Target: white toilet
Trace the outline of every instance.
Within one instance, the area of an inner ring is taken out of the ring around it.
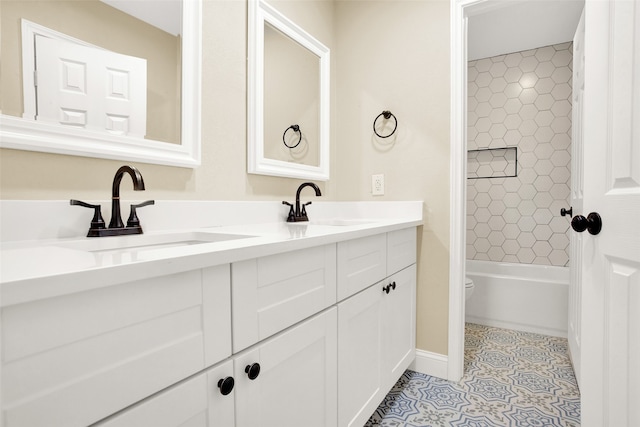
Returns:
[[[469,299],[473,293],[474,289],[474,284],[473,280],[468,277],[465,277],[465,299],[469,301]]]

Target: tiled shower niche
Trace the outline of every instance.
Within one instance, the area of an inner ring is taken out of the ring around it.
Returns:
[[[513,147],[517,152],[517,177],[505,177],[505,160],[498,157],[484,164],[483,176],[492,172],[491,177],[481,177],[477,172],[467,180],[467,259],[564,266],[569,263],[569,218],[560,216],[560,209],[569,207],[570,183],[572,42],[468,62],[468,147],[469,151]],[[471,154],[467,162],[474,162]]]
[[[469,150],[467,154],[467,179],[477,179],[509,177],[517,177],[517,147],[506,147],[504,148],[494,148],[474,150]]]

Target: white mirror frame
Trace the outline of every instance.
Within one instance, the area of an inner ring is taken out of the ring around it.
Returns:
[[[28,120],[18,117],[0,115],[0,147],[4,148],[79,156],[130,161],[182,167],[194,168],[200,165],[201,79],[201,22],[202,0],[184,0],[182,18],[182,52],[181,143],[177,144],[143,139],[138,137],[118,136],[81,129],[69,129],[53,124]]]
[[[289,19],[262,0],[249,0],[249,14],[248,37],[249,46],[248,83],[248,173],[325,181],[329,179],[330,127],[330,52],[328,48]],[[320,78],[319,97],[319,166],[312,166],[265,158],[264,150],[264,29],[265,22],[277,29],[314,54],[319,58]]]

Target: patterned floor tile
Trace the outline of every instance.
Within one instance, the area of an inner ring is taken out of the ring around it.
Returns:
[[[495,328],[474,324],[467,324],[465,331],[465,375],[458,384],[412,371],[406,371],[368,421],[366,426],[415,427],[576,427],[580,427],[580,395],[568,355],[566,339],[524,332]]]
[[[456,385],[444,380],[436,381],[434,380],[420,390],[421,396],[421,401],[426,404],[430,405],[437,409],[460,411],[464,408],[470,405],[470,403],[467,399],[464,391],[458,389]]]
[[[512,391],[508,384],[502,383],[491,378],[476,378],[466,382],[469,392],[481,396],[484,400],[488,402],[492,401],[509,402],[518,395]]]

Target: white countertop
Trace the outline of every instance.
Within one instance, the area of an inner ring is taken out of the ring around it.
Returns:
[[[174,229],[151,227],[141,236],[126,236],[129,240],[142,237],[146,239],[173,234],[181,236],[215,234],[234,235],[234,239],[215,242],[201,242],[171,246],[153,246],[123,250],[86,250],[85,245],[94,246],[98,240],[102,243],[119,237],[101,237],[97,238],[73,237],[4,241],[0,245],[0,305],[5,306],[142,279],[171,274],[352,239],[414,226],[422,225],[422,202],[416,202],[331,202],[314,204],[309,210],[315,209],[310,223],[287,223],[283,220],[272,222],[240,223],[219,213],[215,221],[206,215],[207,221],[223,225],[212,227],[198,227],[199,222],[186,211],[180,213],[180,202],[170,206],[171,217],[180,219],[180,223],[195,225],[192,229],[185,226]],[[280,213],[283,209],[267,202],[236,203],[238,209],[253,211],[265,207]],[[6,218],[18,215],[19,207],[5,202],[2,207],[3,228],[8,226]],[[216,211],[217,204],[202,202],[196,213],[203,217],[202,209]],[[241,217],[245,221],[258,220],[249,213],[236,211],[234,218]],[[148,219],[150,224],[164,222],[161,218]],[[146,219],[139,213],[144,228]],[[48,235],[42,229],[39,235]],[[188,206],[194,208],[191,201]]]

